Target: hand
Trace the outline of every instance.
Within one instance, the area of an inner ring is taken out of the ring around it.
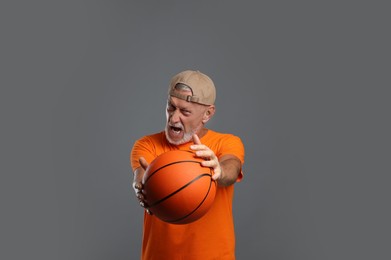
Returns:
[[[202,144],[200,141],[199,137],[195,134],[193,135],[193,139],[194,145],[190,145],[190,149],[194,150],[197,157],[201,157],[205,159],[205,161],[201,162],[201,166],[209,167],[213,169],[213,172],[212,179],[216,181],[222,178],[222,169],[218,159],[214,152],[208,147],[207,146]]]
[[[148,214],[151,214],[150,210],[147,207],[147,205],[144,199],[142,192],[143,187],[142,182],[143,177],[148,165],[147,161],[143,157],[139,157],[139,162],[141,166],[141,168],[136,169],[135,173],[134,174],[133,185],[132,185],[135,192],[136,196],[139,201],[140,205],[141,206],[145,208]]]

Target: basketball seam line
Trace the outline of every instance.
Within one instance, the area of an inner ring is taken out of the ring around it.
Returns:
[[[197,207],[192,211],[186,215],[180,218],[173,220],[167,220],[167,222],[171,223],[175,223],[180,221],[188,217],[193,214],[193,213],[197,211],[197,209],[201,206],[208,196],[210,192],[210,191],[213,181],[211,181],[209,186],[208,191],[203,199]]]
[[[183,161],[178,161],[167,164],[159,168],[152,172],[144,182],[144,184],[157,172],[162,169],[169,166],[176,164],[185,162],[196,163],[200,163],[199,161],[189,160],[181,160]]]
[[[205,176],[210,176],[210,174],[208,173],[204,173],[199,175],[198,176],[177,190],[173,192],[167,196],[157,201],[150,205],[149,204],[149,208],[151,208],[162,202],[167,199],[184,189],[190,185],[197,180]]]

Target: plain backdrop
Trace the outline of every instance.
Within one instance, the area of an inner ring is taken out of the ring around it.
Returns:
[[[246,147],[245,178],[235,185],[234,213],[237,243],[237,259],[297,260],[356,259],[390,259],[390,154],[390,92],[391,52],[389,4],[385,1],[52,1],[0,1],[1,46],[0,51],[1,176],[0,259],[112,260],[139,259],[142,233],[142,212],[131,188],[132,175],[129,163],[129,152],[134,142],[143,135],[161,131],[165,123],[165,106],[169,80],[175,74],[186,69],[197,69],[209,75],[217,87],[216,115],[208,125],[213,130],[239,135]]]

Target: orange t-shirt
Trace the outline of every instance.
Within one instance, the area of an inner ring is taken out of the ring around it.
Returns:
[[[218,186],[214,202],[209,211],[202,217],[196,221],[188,224],[171,224],[161,221],[157,217],[144,213],[143,241],[142,250],[142,259],[155,260],[167,259],[174,260],[180,259],[193,260],[204,260],[213,259],[230,260],[235,259],[235,243],[234,226],[232,212],[232,204],[234,189],[234,184],[227,187]],[[164,131],[156,134],[143,137],[134,144],[130,157],[133,170],[141,166],[138,161],[139,157],[144,157],[148,163],[161,154],[171,150],[190,150],[189,146],[194,143],[191,142],[177,146],[170,144],[166,139]],[[201,143],[209,147],[219,158],[224,155],[229,154],[235,155],[244,164],[244,147],[239,137],[229,134],[219,133],[208,129],[208,132],[200,139]],[[243,176],[242,171],[238,177],[237,181],[241,180]]]

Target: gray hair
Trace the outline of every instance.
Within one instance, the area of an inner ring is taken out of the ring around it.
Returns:
[[[188,91],[192,92],[193,95],[193,93],[192,88],[189,86],[185,84],[181,83],[177,83],[175,86],[175,89],[179,91]]]

